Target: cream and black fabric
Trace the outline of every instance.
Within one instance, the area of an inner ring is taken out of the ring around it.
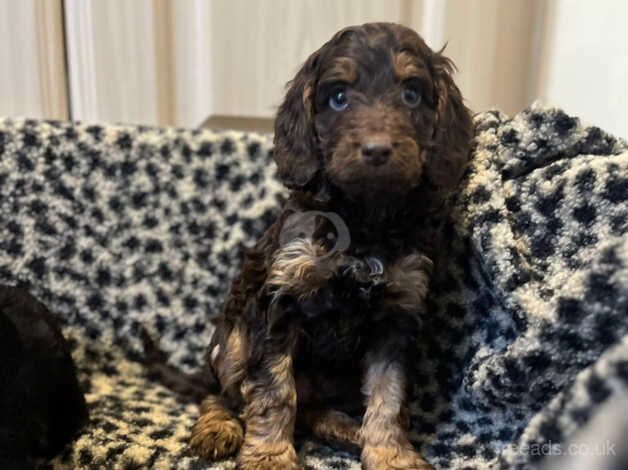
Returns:
[[[245,247],[251,245],[271,221],[285,193],[275,176],[270,135],[6,119],[0,121],[0,283],[24,285],[64,322],[90,410],[91,423],[70,447],[49,464],[54,468],[233,468],[233,462],[210,464],[190,455],[185,445],[198,409],[149,379],[141,363],[142,349],[139,332],[143,326],[157,338],[172,364],[190,372],[198,368],[211,334],[208,318],[219,311],[231,278],[236,274]],[[585,127],[562,111],[535,106],[512,118],[496,112],[478,114],[473,162],[455,199],[455,209],[446,228],[448,249],[434,280],[416,367],[416,385],[411,410],[414,442],[439,469],[535,468],[544,457],[529,446],[565,442],[592,420],[600,408],[628,391],[628,144],[594,127]],[[357,457],[313,442],[300,442],[309,469],[359,469]]]

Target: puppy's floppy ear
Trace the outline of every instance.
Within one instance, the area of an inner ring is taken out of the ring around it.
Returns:
[[[275,121],[274,148],[274,157],[278,167],[280,176],[286,186],[292,189],[303,188],[313,177],[318,170],[321,164],[317,150],[317,142],[312,121],[314,110],[314,93],[316,70],[318,63],[318,51],[310,56],[290,83],[284,100],[279,108]]]
[[[430,156],[428,175],[430,182],[437,187],[437,191],[447,193],[457,184],[463,173],[470,156],[471,142],[474,130],[470,110],[465,106],[461,94],[452,77],[455,67],[452,61],[441,54],[442,50],[432,55],[436,98],[436,119],[433,137],[434,147]]]

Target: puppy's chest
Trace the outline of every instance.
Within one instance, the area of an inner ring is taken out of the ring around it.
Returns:
[[[347,361],[353,362],[363,354],[365,346],[368,341],[368,336],[372,329],[373,318],[371,302],[357,286],[346,283],[332,283],[310,298],[301,302],[301,308],[300,331],[298,343],[298,352],[303,362],[332,362],[337,363]]]

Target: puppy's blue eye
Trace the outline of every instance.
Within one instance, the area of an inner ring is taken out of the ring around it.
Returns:
[[[421,96],[418,91],[414,87],[407,86],[403,88],[401,95],[402,102],[409,108],[414,108],[418,107],[421,102]]]
[[[345,111],[348,107],[348,98],[344,89],[333,92],[329,99],[329,106],[335,111]]]

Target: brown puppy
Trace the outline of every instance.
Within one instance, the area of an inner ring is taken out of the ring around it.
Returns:
[[[362,467],[375,470],[431,468],[413,448],[406,435],[405,401],[409,381],[408,366],[417,336],[432,264],[437,251],[440,220],[446,209],[446,197],[459,181],[470,152],[473,121],[451,76],[453,64],[439,52],[433,52],[414,31],[396,24],[377,23],[343,29],[308,59],[290,85],[275,123],[275,158],[283,181],[292,191],[292,197],[276,221],[247,256],[240,276],[234,282],[223,313],[215,322],[216,331],[209,350],[209,365],[220,384],[220,395],[207,397],[192,433],[191,446],[200,455],[215,460],[237,453],[238,469],[298,469],[297,456],[292,444],[295,426],[302,426],[319,438],[344,446],[361,448]],[[349,416],[364,411],[361,426]]]

